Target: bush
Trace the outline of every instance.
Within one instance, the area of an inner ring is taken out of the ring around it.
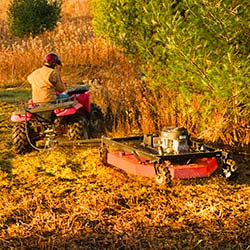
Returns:
[[[52,30],[56,25],[60,17],[61,10],[62,0],[56,0],[52,1],[44,0],[12,0],[9,6],[8,13],[8,25],[10,30],[15,35],[19,37],[23,37],[30,34],[36,35],[45,31],[46,30]]]

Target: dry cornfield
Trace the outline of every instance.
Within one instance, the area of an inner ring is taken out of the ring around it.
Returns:
[[[140,80],[140,75],[135,66],[106,41],[96,37],[92,29],[89,13],[89,1],[71,0],[64,3],[63,10],[64,16],[55,30],[34,38],[18,39],[11,36],[6,25],[4,11],[0,12],[0,115],[0,136],[1,140],[0,151],[0,249],[149,249],[200,249],[245,250],[250,248],[250,170],[248,165],[242,163],[237,180],[228,181],[218,174],[205,179],[175,181],[171,188],[158,187],[153,180],[125,174],[112,167],[103,166],[98,156],[97,148],[80,148],[76,147],[64,148],[59,147],[52,151],[33,152],[23,155],[17,155],[12,151],[10,114],[22,97],[21,92],[27,98],[31,89],[26,80],[27,75],[34,69],[40,66],[44,54],[53,51],[57,52],[63,60],[62,77],[71,86],[83,82],[90,85],[94,102],[101,106],[106,116],[113,115],[115,131],[121,135],[140,132],[152,132],[156,127],[156,122],[159,127],[175,119],[175,115],[164,106],[164,99],[152,95]],[[164,111],[155,122],[152,118],[153,114],[148,104],[156,102]],[[8,1],[0,1],[0,7],[7,8]],[[169,97],[169,103],[173,100]]]

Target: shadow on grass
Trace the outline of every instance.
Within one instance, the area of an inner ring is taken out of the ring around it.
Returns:
[[[14,155],[10,152],[6,153],[5,153],[1,155],[0,162],[0,170],[4,172],[5,173],[7,173],[7,178],[12,178],[12,166],[11,159],[14,158]]]
[[[54,230],[45,231],[40,234],[32,235],[23,238],[15,237],[9,239],[5,241],[0,241],[0,246],[3,249],[45,249],[72,249],[85,250],[89,249],[93,250],[98,249],[118,249],[122,250],[131,249],[174,249],[199,250],[208,249],[219,250],[234,249],[241,250],[249,248],[249,240],[246,239],[249,235],[246,230],[237,230],[237,232],[233,232],[229,230],[215,230],[205,225],[201,225],[197,223],[186,224],[177,228],[170,226],[145,226],[141,225],[134,233],[128,230],[118,232],[108,229],[113,226],[108,224],[106,228],[98,228],[102,222],[97,220],[93,221],[89,220],[85,226],[84,225],[73,235],[70,234],[73,232],[68,232],[70,236],[65,235],[57,237],[56,234],[59,233]]]
[[[8,159],[1,159],[0,162],[0,170],[1,170],[11,176],[12,172],[12,165],[10,160]]]

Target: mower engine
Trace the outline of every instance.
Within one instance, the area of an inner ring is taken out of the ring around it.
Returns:
[[[187,129],[180,127],[172,128],[174,127],[166,127],[162,129],[160,136],[160,141],[159,154],[163,155],[166,154],[173,154],[188,153],[190,149],[189,144],[189,137]]]

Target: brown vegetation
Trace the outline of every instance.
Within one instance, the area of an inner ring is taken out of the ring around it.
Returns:
[[[97,148],[83,149],[75,147],[65,148],[57,148],[52,151],[33,152],[17,156],[12,151],[10,114],[14,109],[14,102],[1,97],[0,106],[0,191],[0,249],[137,249],[202,249],[243,250],[250,249],[250,177],[248,165],[242,165],[238,179],[230,183],[217,173],[210,178],[179,181],[175,181],[171,188],[158,187],[153,180],[127,175],[111,167],[106,167],[99,161]],[[65,1],[63,13],[71,18],[63,18],[55,31],[44,34],[38,37],[21,40],[11,37],[3,20],[0,25],[0,88],[29,88],[26,78],[27,74],[40,65],[44,54],[53,50],[60,54],[64,63],[61,74],[69,86],[86,80],[91,86],[94,102],[101,106],[106,114],[112,113],[116,119],[115,128],[122,133],[143,131],[150,132],[156,128],[156,123],[160,126],[175,119],[176,114],[163,107],[165,113],[154,121],[154,110],[147,104],[156,102],[161,105],[161,98],[152,96],[139,79],[138,73],[132,64],[114,48],[104,40],[96,38],[90,24],[88,1]],[[9,1],[0,1],[1,8]],[[195,124],[191,119],[189,124]],[[0,18],[4,17],[2,11]]]

